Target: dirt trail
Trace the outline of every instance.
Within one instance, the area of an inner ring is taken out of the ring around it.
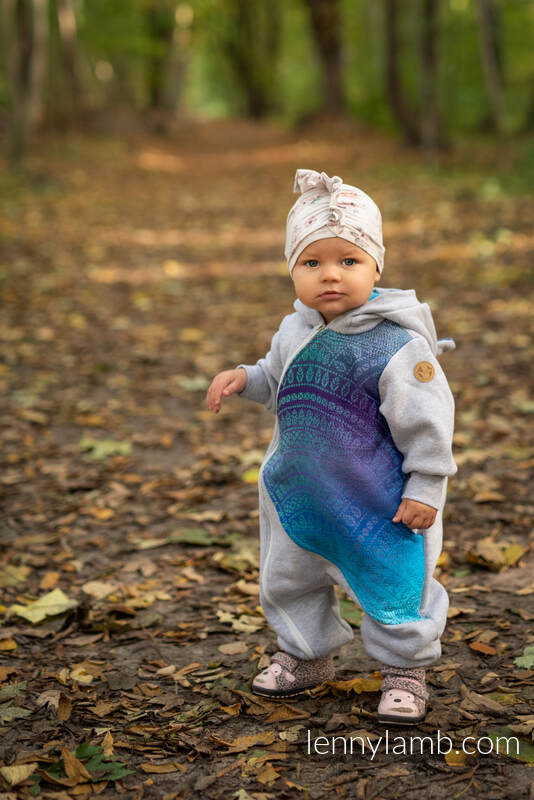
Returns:
[[[25,798],[37,784],[43,797],[211,798],[330,797],[386,798],[503,797],[532,794],[534,660],[514,663],[534,641],[534,540],[532,480],[534,470],[532,269],[534,199],[506,196],[491,176],[495,154],[480,151],[448,156],[438,173],[427,173],[398,143],[356,124],[294,132],[237,121],[178,127],[169,138],[72,134],[40,143],[25,181],[4,176],[0,185],[0,239],[3,304],[0,320],[3,529],[0,571],[3,619],[0,636],[1,765],[37,764],[32,777],[10,790]],[[355,627],[355,640],[337,658],[337,683],[295,704],[263,703],[249,695],[248,680],[277,644],[258,607],[257,491],[254,472],[270,439],[273,418],[265,409],[233,397],[215,417],[204,406],[205,389],[216,371],[262,357],[281,318],[292,310],[292,285],[283,259],[284,227],[296,167],[323,169],[367,190],[383,209],[386,254],[382,285],[414,289],[433,309],[438,335],[454,337],[458,348],[441,359],[456,400],[455,455],[460,471],[449,483],[444,550],[438,573],[451,595],[451,608],[441,663],[428,672],[433,705],[418,731],[391,729],[388,736],[447,735],[455,742],[504,730],[523,741],[519,759],[494,754],[451,757],[384,752],[385,730],[376,723],[377,666],[362,650],[353,607],[343,604]],[[308,740],[334,736],[368,736],[380,745],[375,757],[355,747],[353,755],[308,753]],[[14,611],[57,589],[78,605],[34,623]],[[64,774],[61,746],[72,752],[85,741],[126,765],[130,774],[90,760],[83,748]]]

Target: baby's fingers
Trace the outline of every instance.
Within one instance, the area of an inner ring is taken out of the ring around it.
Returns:
[[[222,393],[226,396],[230,395],[237,391],[238,391],[239,387],[237,380],[234,379],[226,386]]]
[[[215,383],[210,386],[207,393],[206,397],[206,401],[209,409],[217,413],[220,408],[221,395],[221,391],[220,387]]]

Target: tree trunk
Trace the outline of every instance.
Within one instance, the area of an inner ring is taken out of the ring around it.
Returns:
[[[247,114],[256,119],[264,117],[273,109],[277,87],[274,77],[279,49],[280,23],[278,2],[274,0],[234,0],[233,9],[233,33],[224,40],[223,45],[244,95]]]
[[[165,90],[165,105],[173,114],[180,115],[182,108],[183,96],[188,67],[188,59],[191,36],[191,25],[193,18],[192,11],[190,16],[186,11],[185,15],[175,14],[175,24],[172,39],[172,46],[169,61],[169,67]]]
[[[48,0],[33,0],[33,54],[31,68],[30,93],[28,107],[28,122],[31,129],[38,127],[43,121],[44,115],[44,91],[47,68],[47,52],[49,27],[48,22]]]
[[[490,103],[493,123],[495,129],[498,134],[504,133],[505,123],[504,86],[502,63],[502,55],[500,47],[500,27],[496,7],[492,0],[476,0],[476,5],[478,24],[478,34],[485,81]]]
[[[58,22],[61,41],[61,51],[66,77],[69,82],[72,106],[77,107],[83,106],[84,90],[81,75],[81,62],[78,45],[77,26],[75,11],[72,0],[56,0]]]
[[[428,157],[433,158],[442,141],[441,123],[439,107],[438,78],[438,0],[422,0],[422,21],[420,55],[421,53],[421,142]]]
[[[43,104],[43,85],[46,66],[47,16],[47,0],[2,0],[2,26],[6,68],[11,96],[11,111],[9,124],[8,157],[13,166],[21,164],[26,153],[32,128],[41,123]]]
[[[343,86],[342,61],[341,26],[341,16],[339,0],[307,0],[315,40],[322,65],[323,81],[323,95],[322,110],[326,112],[343,113],[345,109],[345,96]]]
[[[146,12],[146,20],[152,43],[153,51],[150,57],[148,67],[148,100],[150,109],[163,109],[167,107],[167,100],[166,89],[173,46],[173,38],[175,26],[175,9],[176,3],[172,0],[158,0],[153,4],[148,6]]]
[[[398,0],[386,0],[385,5],[386,58],[386,75],[387,91],[390,103],[396,119],[402,130],[407,144],[415,146],[420,144],[421,138],[417,113],[409,109],[400,79],[401,72],[400,67],[401,51],[398,28]]]

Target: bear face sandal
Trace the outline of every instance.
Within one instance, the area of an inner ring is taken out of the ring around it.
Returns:
[[[254,694],[275,699],[283,699],[295,696],[334,678],[335,672],[332,656],[326,656],[309,660],[301,660],[283,651],[278,651],[271,658],[271,665],[256,675],[251,685],[251,689]]]
[[[381,689],[382,695],[378,709],[378,721],[404,725],[411,725],[419,723],[424,719],[426,712],[426,702],[428,695],[426,688],[425,672],[424,668],[418,668],[408,669],[382,665],[381,670],[383,678]]]

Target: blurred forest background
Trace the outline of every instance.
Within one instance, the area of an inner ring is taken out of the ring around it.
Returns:
[[[534,130],[534,2],[528,0],[243,0],[2,0],[3,55],[0,78],[0,106],[1,122],[11,160],[21,160],[33,131],[41,127],[80,122],[86,125],[103,114],[128,110],[151,115],[163,129],[169,114],[174,118],[241,116],[275,119],[287,126],[303,125],[318,114],[347,115],[401,136],[408,143],[432,150],[449,147],[457,139],[474,135],[524,138]],[[526,160],[534,157],[527,146]]]

